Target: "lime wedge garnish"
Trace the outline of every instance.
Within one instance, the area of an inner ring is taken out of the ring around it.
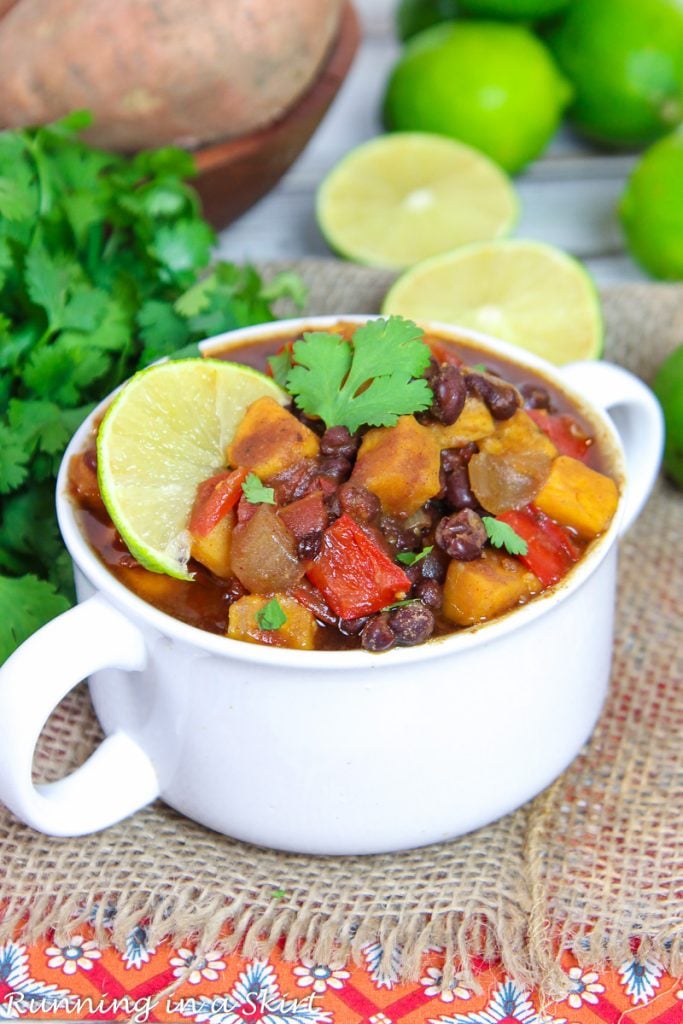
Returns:
[[[283,405],[290,399],[267,375],[235,363],[200,358],[157,364],[136,374],[119,392],[104,417],[98,433],[98,477],[102,497],[113,522],[132,554],[145,568],[183,579],[192,578],[187,570],[190,542],[187,528],[198,484],[226,467],[226,450],[247,407],[261,396],[270,396]]]

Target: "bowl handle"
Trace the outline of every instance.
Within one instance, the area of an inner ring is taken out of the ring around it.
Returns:
[[[83,835],[111,825],[152,801],[160,791],[153,764],[135,741],[121,731],[107,737],[86,762],[63,780],[35,786],[32,781],[32,760],[40,732],[55,706],[78,682],[91,673],[109,666],[131,671],[143,669],[147,654],[142,632],[98,594],[49,622],[21,645],[0,668],[0,720],[4,725],[0,753],[0,799],[17,817],[39,831],[57,836]]]
[[[627,485],[622,507],[620,534],[624,533],[636,519],[651,491],[659,471],[664,441],[664,427],[662,411],[653,393],[638,377],[623,368],[607,362],[584,361],[570,364],[562,368],[562,375],[569,385],[590,402],[608,413],[620,437],[624,451],[627,471]]]

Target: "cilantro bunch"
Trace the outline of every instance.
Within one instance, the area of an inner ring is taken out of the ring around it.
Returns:
[[[36,129],[0,133],[0,620],[0,663],[37,627],[68,606],[73,597],[70,562],[60,540],[54,513],[54,478],[68,439],[95,403],[141,366],[163,356],[193,348],[205,336],[272,318],[271,303],[283,296],[302,304],[302,287],[295,275],[282,274],[266,286],[254,269],[222,261],[209,267],[215,233],[202,218],[196,192],[184,181],[196,172],[190,154],[170,147],[126,157],[95,149],[78,140],[78,132],[91,121],[83,111],[56,123]]]

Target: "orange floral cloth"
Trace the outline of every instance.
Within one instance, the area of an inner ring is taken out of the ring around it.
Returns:
[[[362,950],[362,964],[345,967],[302,959],[293,963],[283,961],[278,949],[265,962],[213,952],[199,959],[191,949],[164,944],[154,948],[148,944],[142,925],[130,933],[125,952],[99,947],[87,927],[65,947],[48,938],[30,947],[12,941],[0,947],[0,1018],[88,1021],[191,1022],[203,1024],[453,1024],[683,1024],[683,981],[671,978],[656,961],[638,962],[634,957],[613,970],[600,972],[580,967],[568,953],[562,961],[572,989],[564,1000],[540,1007],[538,997],[507,977],[498,964],[477,964],[480,994],[458,983],[444,992],[440,986],[443,954],[436,948],[424,956],[420,979],[412,984],[399,983],[393,971],[380,969],[382,949],[372,944]]]

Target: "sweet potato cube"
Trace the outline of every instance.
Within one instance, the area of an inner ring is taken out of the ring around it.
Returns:
[[[440,491],[440,446],[430,429],[419,424],[412,415],[401,416],[395,426],[376,428],[366,433],[361,444],[351,479],[352,484],[364,486],[378,497],[385,512],[392,514],[412,514]]]
[[[215,576],[226,578],[231,575],[231,569],[230,558],[232,542],[232,534],[235,521],[235,511],[230,511],[219,520],[209,533],[202,536],[191,535],[191,555],[212,572]]]
[[[276,474],[306,457],[315,457],[319,450],[318,436],[272,398],[267,396],[258,399],[249,406],[237,429],[234,439],[228,450],[228,458],[231,465],[245,467],[264,479]]]
[[[443,592],[443,613],[452,622],[460,626],[469,626],[492,619],[544,589],[539,580],[516,559],[494,549],[486,548],[481,558],[470,562],[452,561],[449,566]]]
[[[616,511],[619,495],[617,486],[611,478],[590,468],[580,461],[569,456],[562,455],[554,460],[548,479],[534,499],[535,506],[562,525],[573,528],[583,539],[592,539],[608,527]]]
[[[437,440],[440,449],[462,447],[471,442],[475,442],[493,433],[495,426],[494,420],[486,406],[480,399],[473,396],[468,396],[462,411],[453,424],[449,426],[436,423],[430,424],[427,428]]]
[[[509,419],[496,423],[494,432],[480,442],[480,448],[493,456],[523,453],[531,453],[544,455],[551,459],[555,458],[558,454],[558,450],[547,435],[538,427],[530,416],[520,408]]]
[[[247,595],[239,599],[230,606],[229,612],[227,636],[232,639],[259,644],[303,650],[313,650],[318,627],[312,613],[291,597],[278,593],[269,597],[253,594]],[[262,629],[256,615],[271,601],[274,595],[286,616],[286,622],[277,629]]]

